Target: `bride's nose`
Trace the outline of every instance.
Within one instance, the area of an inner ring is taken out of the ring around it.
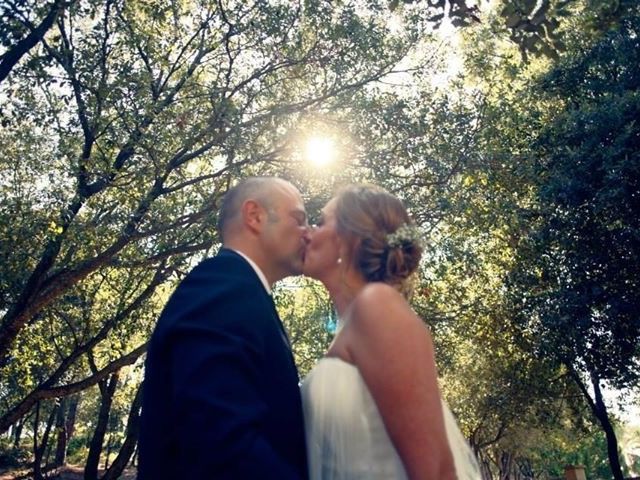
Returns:
[[[302,238],[305,244],[306,245],[308,245],[310,243],[313,230],[314,227],[312,226],[308,226],[305,230],[303,234]]]

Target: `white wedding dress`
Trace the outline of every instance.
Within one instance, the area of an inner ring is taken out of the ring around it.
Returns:
[[[310,480],[354,480],[408,479],[402,463],[388,435],[377,407],[357,367],[338,358],[326,357],[321,359],[302,383],[301,389],[304,412],[310,475]],[[475,458],[459,429],[448,407],[443,403],[446,430],[455,462],[458,480],[481,479]]]

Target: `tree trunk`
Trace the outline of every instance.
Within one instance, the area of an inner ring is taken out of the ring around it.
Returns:
[[[604,431],[606,438],[608,455],[610,466],[614,480],[624,480],[624,476],[622,470],[619,457],[618,444],[614,429],[610,421],[605,403],[604,402],[598,376],[594,373],[591,373],[591,380],[594,390],[595,400],[592,407],[595,415],[598,419]]]
[[[511,476],[512,464],[512,456],[510,452],[503,452],[500,459],[500,469],[499,476],[500,480],[509,480]]]
[[[147,343],[141,345],[126,355],[113,361],[103,368],[84,379],[67,385],[47,387],[43,389],[39,387],[34,390],[16,406],[0,417],[0,432],[4,432],[19,419],[32,409],[37,402],[45,399],[58,398],[75,394],[83,391],[105,379],[111,374],[118,371],[124,366],[133,364],[142,354],[146,352]]]
[[[67,443],[68,437],[66,427],[66,413],[68,401],[63,397],[60,401],[60,408],[59,408],[56,420],[56,430],[57,436],[56,447],[56,451],[54,459],[54,466],[59,467],[65,464],[66,459]]]
[[[78,404],[80,396],[75,395],[68,398],[64,398],[60,399],[61,403],[58,412],[56,423],[57,438],[56,447],[56,451],[54,461],[54,466],[59,467],[66,464],[66,459],[68,444],[75,430],[75,422]]]
[[[47,434],[46,448],[42,458],[45,471],[51,467],[51,456],[53,448],[53,441],[48,441],[52,438],[51,432],[55,433],[55,423],[57,415],[59,410],[59,406],[55,406],[55,413],[52,412],[53,418],[51,418],[52,422],[50,431]]]
[[[624,480],[618,453],[618,448],[617,439],[613,427],[610,422],[606,406],[603,399],[598,376],[595,372],[589,372],[590,377],[594,392],[594,398],[592,398],[585,384],[579,374],[572,368],[570,364],[565,363],[569,370],[571,376],[574,380],[584,396],[594,415],[598,420],[605,434],[606,440],[610,467],[614,480]]]
[[[84,472],[84,480],[97,480],[99,461],[106,431],[113,398],[116,388],[118,380],[118,371],[110,376],[108,382],[105,380],[100,381],[99,386],[101,394],[101,403],[96,426],[91,442]]]
[[[109,465],[109,458],[111,454],[113,445],[113,429],[110,429],[109,434],[107,439],[105,456],[103,470],[105,471],[108,469]]]
[[[40,402],[37,402],[36,407],[33,426],[33,451],[35,459],[33,466],[33,474],[34,480],[42,480],[42,474],[40,468],[40,464],[37,460],[38,444],[38,433],[39,429],[40,409]]]
[[[25,419],[21,419],[15,424],[13,434],[13,449],[16,450],[20,447],[20,442],[25,421],[23,420]]]
[[[67,433],[67,442],[72,438],[75,431],[75,424],[77,411],[80,399],[80,395],[75,395],[70,398],[69,411],[66,418],[66,426],[65,426]]]
[[[117,480],[122,474],[130,459],[134,454],[136,447],[138,438],[140,423],[140,410],[142,402],[142,383],[138,388],[132,404],[127,423],[126,432],[126,436],[122,446],[116,458],[101,480]]]
[[[58,405],[53,406],[47,421],[41,443],[38,446],[38,426],[40,418],[40,405],[38,402],[34,423],[34,453],[33,476],[34,480],[44,480],[42,472],[42,459],[47,448],[50,433],[56,418]]]

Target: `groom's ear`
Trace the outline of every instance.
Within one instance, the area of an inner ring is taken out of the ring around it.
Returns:
[[[241,208],[242,219],[245,226],[252,231],[256,233],[260,232],[264,223],[265,212],[262,206],[255,200],[249,199],[244,202]]]

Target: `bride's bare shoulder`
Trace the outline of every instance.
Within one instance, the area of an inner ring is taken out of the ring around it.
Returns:
[[[363,306],[372,304],[383,303],[388,301],[401,302],[405,301],[404,297],[394,288],[388,284],[381,282],[371,282],[364,286],[355,298],[354,301],[354,306]]]
[[[351,320],[363,326],[371,325],[373,327],[386,323],[390,319],[396,322],[405,320],[411,322],[415,321],[416,316],[404,296],[390,285],[379,282],[373,282],[365,286],[358,294],[352,303]]]
[[[378,375],[381,359],[393,359],[394,365],[398,366],[398,362],[406,367],[412,365],[413,359],[428,359],[432,351],[430,334],[424,322],[413,310],[403,295],[390,286],[383,284],[369,284],[361,291],[354,300],[352,314],[349,320],[346,342],[349,353],[355,364],[364,372],[365,380],[372,375]]]

